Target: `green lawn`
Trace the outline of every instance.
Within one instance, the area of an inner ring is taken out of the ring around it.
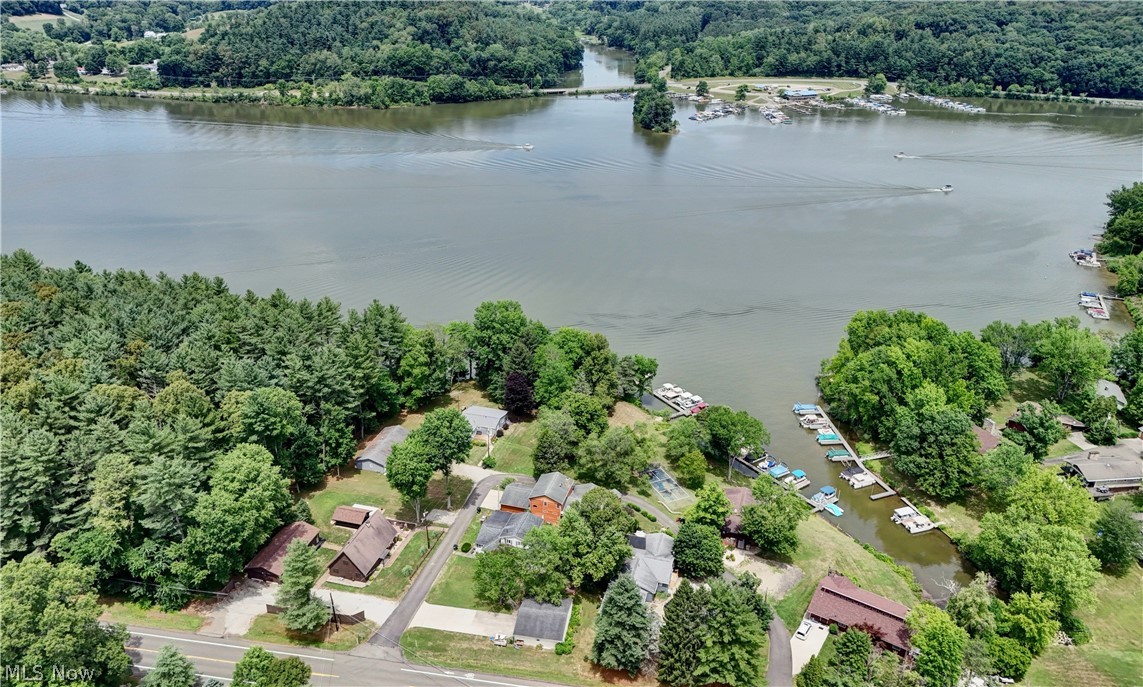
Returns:
[[[534,469],[532,454],[538,442],[539,424],[535,422],[521,422],[511,426],[504,436],[494,441],[492,455],[496,462],[495,470],[505,472],[532,476]],[[485,451],[481,450],[479,456],[483,457]]]
[[[797,628],[818,583],[831,569],[844,574],[864,589],[911,606],[917,603],[918,599],[907,582],[885,563],[877,559],[846,534],[841,532],[819,517],[811,517],[798,525],[801,545],[789,561],[803,570],[805,576],[776,606],[776,611],[789,628]]]
[[[1097,600],[1096,606],[1080,616],[1092,632],[1092,642],[1078,647],[1050,646],[1043,655],[1035,659],[1024,680],[1027,685],[1082,685],[1086,687],[1136,687],[1143,683],[1143,569],[1135,565],[1122,579],[1104,576],[1097,585],[1095,592]]]
[[[375,624],[369,621],[350,626],[342,625],[341,631],[335,631],[333,626],[329,625],[321,631],[311,634],[294,632],[286,628],[277,615],[264,614],[256,617],[249,631],[243,636],[246,640],[311,647],[334,651],[346,651],[355,647],[369,637],[375,628]]]
[[[103,610],[102,619],[106,621],[146,627],[189,632],[196,632],[203,625],[205,618],[186,611],[172,612],[165,612],[156,607],[146,607],[135,602],[106,597],[99,600]]]
[[[482,524],[480,517],[474,517],[468,528],[458,544],[462,549],[464,543],[469,543],[470,545],[474,545]]]
[[[397,520],[414,521],[415,514],[412,504],[404,504],[399,494],[391,487],[383,474],[373,472],[342,468],[342,478],[328,476],[319,488],[313,490],[304,496],[312,511],[315,522],[327,540],[339,544],[344,544],[352,534],[351,530],[331,525],[330,519],[336,506],[358,503],[382,508],[386,516]],[[444,508],[446,504],[444,478],[438,474],[430,482],[428,494],[422,501],[422,514],[434,508]],[[472,480],[454,474],[449,481],[454,509],[461,508],[473,485]]]
[[[328,582],[324,585],[336,589],[353,592],[370,594],[391,599],[399,599],[431,553],[431,549],[426,550],[424,529],[417,531],[405,545],[395,560],[386,562],[385,566],[374,572],[366,587],[360,588]],[[431,529],[431,548],[434,549],[443,535],[443,530]],[[411,572],[405,568],[412,568]]]
[[[476,567],[476,558],[453,553],[442,573],[426,598],[428,603],[446,606],[487,611],[502,612],[506,609],[495,607],[477,598],[474,589],[474,574]]]
[[[1019,404],[1030,401],[1041,402],[1051,396],[1051,386],[1035,372],[1028,370],[1024,370],[1014,375],[1010,383],[1010,393],[1002,398],[993,406],[989,410],[989,417],[995,421],[998,426],[1002,428],[1010,416],[1014,414]]]
[[[76,21],[74,15],[69,15],[63,16],[43,13],[20,16],[11,16],[8,19],[12,24],[21,29],[28,29],[42,31],[43,24],[55,24],[58,19],[64,19],[69,23]]]

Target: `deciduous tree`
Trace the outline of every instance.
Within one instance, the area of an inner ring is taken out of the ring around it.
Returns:
[[[423,441],[410,437],[394,447],[387,462],[386,476],[391,486],[399,492],[404,500],[414,504],[416,522],[421,522],[421,499],[426,495],[438,458]]]
[[[708,525],[686,522],[680,527],[673,550],[677,568],[681,574],[694,579],[703,579],[721,574],[723,568],[722,558],[723,548],[719,531]]]
[[[910,641],[920,652],[916,660],[916,671],[926,679],[926,684],[932,687],[954,687],[961,674],[961,668],[968,639],[967,632],[955,624],[949,616],[938,608],[929,604],[922,604],[912,609],[906,618],[906,622],[912,633]]]
[[[445,478],[447,508],[451,510],[451,493],[449,481],[453,464],[466,462],[471,448],[472,427],[459,410],[452,408],[444,408],[432,411],[426,414],[423,424],[411,433],[416,435],[416,441],[423,443],[428,453],[433,459],[433,469],[441,471]]]
[[[799,547],[798,524],[810,516],[810,511],[799,496],[780,487],[770,479],[759,479],[754,481],[752,488],[754,498],[758,503],[743,507],[741,531],[763,550],[780,555],[790,555]]]
[[[733,411],[730,407],[716,405],[705,409],[699,416],[699,422],[709,434],[711,456],[712,460],[728,460],[728,480],[731,473],[731,459],[741,454],[744,450],[761,456],[764,447],[770,440],[770,435],[761,421],[751,416],[744,411]]]
[[[721,530],[732,510],[729,500],[718,484],[711,483],[696,492],[696,503],[686,512],[686,520],[697,524],[711,526],[717,530]]]
[[[1106,570],[1120,576],[1128,571],[1143,552],[1143,538],[1138,521],[1133,518],[1133,510],[1126,501],[1115,500],[1101,510],[1093,528],[1094,533],[1089,542],[1090,549]]]

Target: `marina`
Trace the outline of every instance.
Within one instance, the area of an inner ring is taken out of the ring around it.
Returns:
[[[897,96],[903,101],[907,101],[911,98],[929,104],[955,111],[973,114],[979,114],[987,112],[986,108],[952,100],[947,98],[905,93],[903,92]]]
[[[1109,309],[1104,295],[1098,293],[1085,291],[1080,293],[1078,304],[1082,307],[1086,309],[1088,314],[1094,319],[1101,320],[1109,320],[1110,316]]]
[[[882,478],[866,469],[864,463],[868,460],[875,460],[889,457],[889,452],[881,452],[862,457],[852,448],[821,407],[815,404],[795,403],[792,411],[799,416],[799,422],[807,416],[820,417],[827,427],[818,430],[819,434],[817,438],[819,445],[828,445],[822,442],[835,442],[843,448],[832,449],[826,453],[826,458],[833,462],[851,462],[855,465],[841,474],[855,488],[859,488],[854,483],[860,483],[862,487],[877,484],[883,491],[871,495],[870,500],[877,500],[898,494]],[[860,472],[849,472],[856,469]]]
[[[683,388],[670,383],[665,383],[657,389],[652,391],[652,395],[675,412],[669,419],[674,419],[697,414],[709,406],[702,397],[687,391]]]
[[[906,115],[906,110],[894,106],[887,103],[861,97],[852,97],[845,100],[846,103],[860,108],[871,110],[880,114],[892,116],[902,116]]]
[[[921,513],[906,499],[902,498],[902,501],[908,505],[895,509],[891,518],[894,523],[899,524],[903,527],[911,534],[918,534],[930,531],[939,526],[939,523],[934,523],[928,517]]]

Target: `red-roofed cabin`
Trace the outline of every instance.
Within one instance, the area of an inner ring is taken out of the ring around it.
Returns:
[[[836,624],[841,632],[852,627],[870,634],[874,642],[880,646],[904,656],[909,652],[909,631],[904,621],[910,609],[902,604],[864,590],[842,575],[831,573],[820,582],[811,600],[806,617],[823,624]]]
[[[318,528],[302,521],[298,521],[284,527],[276,533],[245,567],[245,571],[249,577],[258,579],[268,582],[278,582],[283,571],[284,562],[289,544],[296,539],[300,539],[312,546],[320,545],[321,540]]]

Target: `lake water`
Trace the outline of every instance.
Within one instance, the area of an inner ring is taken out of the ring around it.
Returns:
[[[269,108],[16,93],[3,98],[3,251],[27,248],[51,265],[65,266],[78,259],[94,267],[222,275],[234,289],[268,294],[279,286],[296,298],[328,296],[357,309],[374,299],[397,304],[415,324],[467,318],[484,299],[516,298],[535,319],[604,332],[618,353],[639,352],[659,359],[660,378],[761,417],[772,432],[774,453],[809,473],[815,486],[838,484],[838,472],[790,413],[792,402],[813,400],[820,361],[833,353],[853,312],[873,308],[919,308],[957,328],[978,330],[993,319],[1020,321],[1080,314],[1075,294],[1106,287],[1105,275],[1071,265],[1066,253],[1089,245],[1105,217],[1105,193],[1141,177],[1143,111],[1062,104],[984,102],[990,113],[970,116],[909,102],[905,118],[849,110],[795,116],[793,125],[771,125],[757,113],[702,123],[689,121],[690,105],[679,106],[680,133],[669,137],[634,130],[630,104],[595,97],[533,99],[385,111]],[[913,537],[888,520],[896,499],[876,501],[842,487],[840,527],[911,566],[932,593],[941,579],[964,574],[955,550],[939,532]],[[589,50],[583,85],[605,86],[631,75],[621,54]],[[1113,320],[1100,326],[1122,332],[1129,323],[1118,305]],[[946,183],[956,187],[950,195],[931,190]],[[897,150],[921,157],[895,161]]]

